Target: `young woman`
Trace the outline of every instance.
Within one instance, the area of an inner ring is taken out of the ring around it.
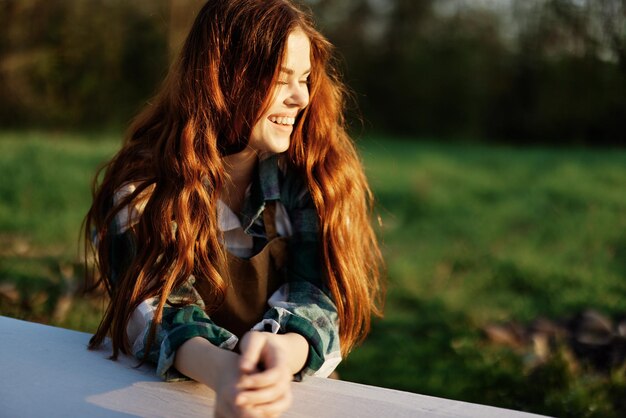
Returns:
[[[382,297],[379,269],[380,253],[370,222],[371,195],[357,154],[344,126],[343,107],[344,89],[331,64],[331,45],[313,26],[309,17],[287,0],[210,0],[199,13],[179,56],[160,90],[131,124],[123,147],[105,167],[101,182],[94,186],[93,204],[85,220],[90,243],[93,238],[97,273],[110,294],[110,303],[90,346],[96,348],[110,335],[115,358],[120,351],[157,364],[157,374],[168,380],[184,375],[214,388],[218,416],[276,416],[287,409],[291,401],[290,382],[305,375],[328,376],[340,361],[368,333],[371,313],[379,314]]]

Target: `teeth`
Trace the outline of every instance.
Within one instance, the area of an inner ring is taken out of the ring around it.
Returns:
[[[293,125],[295,122],[295,118],[291,117],[279,117],[273,116],[269,118],[271,122],[284,125]]]

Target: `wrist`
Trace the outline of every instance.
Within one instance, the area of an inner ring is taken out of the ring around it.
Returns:
[[[199,337],[195,337],[182,344],[177,351],[174,366],[183,374],[197,381],[206,385],[215,390],[219,381],[228,373],[238,372],[238,355],[228,350],[217,347],[204,338]]]

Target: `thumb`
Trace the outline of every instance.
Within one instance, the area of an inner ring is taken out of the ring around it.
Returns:
[[[262,333],[255,331],[250,331],[244,335],[240,348],[241,354],[239,366],[241,371],[245,373],[252,373],[257,371],[257,366],[260,362],[263,349],[265,346],[266,340]]]

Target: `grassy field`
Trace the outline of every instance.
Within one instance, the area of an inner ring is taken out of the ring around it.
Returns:
[[[583,361],[574,360],[566,344],[553,343],[550,356],[539,361],[532,346],[510,347],[489,342],[482,329],[491,324],[518,323],[524,326],[538,318],[565,319],[591,307],[615,319],[626,314],[626,150],[515,149],[503,147],[453,145],[372,138],[359,143],[383,223],[381,235],[387,265],[388,291],[385,319],[374,321],[371,336],[338,369],[343,379],[438,396],[562,416],[617,417],[626,415],[626,380],[623,367],[599,373]],[[0,285],[8,290],[0,301],[0,313],[92,332],[97,324],[100,301],[75,299],[67,314],[59,305],[80,268],[76,263],[79,228],[90,201],[89,185],[97,166],[119,147],[119,137],[38,133],[2,133],[0,139]]]

